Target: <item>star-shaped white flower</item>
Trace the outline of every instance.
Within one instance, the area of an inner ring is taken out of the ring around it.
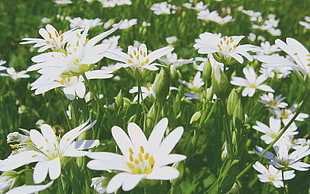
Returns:
[[[254,169],[261,173],[261,174],[258,175],[259,180],[262,182],[269,182],[273,184],[276,188],[284,187],[282,175],[282,171],[275,168],[274,166],[270,165],[269,168],[267,168],[259,162],[256,162],[253,166]],[[295,177],[294,171],[292,170],[288,171],[283,172],[284,178],[284,180],[289,180]]]
[[[174,48],[170,46],[164,47],[156,50],[148,54],[147,48],[145,44],[140,44],[139,47],[135,47],[130,45],[128,48],[128,54],[125,53],[121,51],[113,49],[106,52],[105,53],[105,57],[122,62],[124,63],[124,67],[136,67],[143,68],[151,70],[158,70],[158,67],[156,67],[157,63],[152,63],[157,59],[158,59],[163,56],[169,54]]]
[[[273,142],[277,136],[281,133],[282,129],[281,124],[281,120],[273,117],[270,117],[269,122],[269,126],[259,121],[256,121],[256,125],[252,128],[260,132],[261,132],[265,134],[261,136],[261,139],[267,144],[269,144]],[[296,125],[291,125],[284,134],[283,134],[278,142],[282,139],[288,139],[292,136],[298,134]]]
[[[164,135],[168,125],[168,121],[165,117],[155,126],[148,140],[146,138],[141,128],[134,123],[128,123],[128,130],[129,136],[120,128],[115,125],[112,129],[112,134],[123,155],[106,152],[96,152],[88,154],[89,157],[93,159],[87,165],[88,168],[95,170],[114,170],[123,171],[114,176],[108,184],[106,190],[109,193],[116,192],[121,185],[124,191],[128,191],[132,189],[143,179],[166,180],[176,179],[179,175],[178,170],[173,167],[167,165],[175,163],[184,160],[187,156],[176,154],[170,154],[170,153],[181,137],[183,132],[183,127],[179,127],[174,130],[164,138]]]
[[[88,125],[86,124],[90,121],[86,121],[86,122],[79,126],[71,130],[64,135],[60,140],[56,136],[50,125],[44,124],[41,127],[41,133],[34,129],[30,130],[30,139],[33,145],[32,149],[31,149],[17,153],[0,162],[0,171],[10,171],[26,164],[37,162],[34,168],[33,178],[35,183],[39,183],[43,182],[48,174],[51,180],[58,178],[61,172],[61,159],[64,157],[78,157],[86,155],[88,152],[82,150],[91,148],[99,144],[99,140],[88,140],[74,141],[74,139],[92,127],[96,123],[94,122]]]
[[[263,74],[257,77],[257,76],[253,68],[251,67],[250,67],[242,69],[245,76],[245,79],[240,77],[233,77],[230,83],[234,85],[240,86],[244,86],[245,87],[242,92],[242,96],[247,96],[252,97],[257,89],[264,90],[262,91],[274,92],[274,91],[270,86],[263,84],[262,84],[267,78],[268,77]]]
[[[242,56],[246,57],[248,60],[252,61],[252,56],[246,51],[250,51],[256,49],[257,49],[257,47],[249,44],[242,45],[238,45],[240,41],[245,37],[243,36],[229,36],[231,37],[225,36],[221,37],[221,35],[219,34],[214,34],[207,32],[200,34],[199,39],[195,39],[196,45],[195,43],[193,48],[198,49],[198,53],[203,54],[221,53],[222,54],[226,57],[231,57],[238,61],[239,63],[243,63],[243,59]]]
[[[286,52],[289,56],[293,58],[297,65],[294,65],[293,68],[302,72],[306,76],[310,76],[310,54],[309,52],[304,45],[303,45],[298,41],[295,39],[291,38],[287,38],[286,41],[286,43],[278,38],[275,42],[278,47],[282,50]]]

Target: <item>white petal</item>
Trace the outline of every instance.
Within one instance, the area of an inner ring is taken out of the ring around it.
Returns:
[[[117,160],[92,160],[88,162],[87,167],[93,170],[116,170],[129,172],[129,169],[125,164],[126,161],[123,158],[123,161]]]
[[[121,151],[125,156],[129,155],[129,148],[133,146],[132,143],[127,135],[121,128],[117,126],[113,126],[111,130],[112,130],[112,135]]]
[[[99,143],[99,140],[79,140],[81,141],[76,141],[71,144],[73,145],[75,149],[80,150],[89,149],[99,145],[100,141]]]
[[[34,193],[45,190],[46,188],[50,187],[53,183],[53,181],[50,182],[45,185],[25,185],[18,187],[14,188],[6,193],[7,194],[29,194]]]
[[[174,163],[181,161],[186,159],[186,156],[178,154],[171,154],[165,157],[163,157],[158,160],[156,160],[155,166],[158,167],[163,166]]]
[[[91,71],[85,72],[85,74],[88,80],[89,79],[107,79],[113,77],[112,71],[102,70],[95,70]]]
[[[35,167],[34,169],[33,176],[34,183],[36,184],[40,183],[44,181],[47,175],[48,171],[48,169],[47,162],[38,162]]]
[[[52,127],[46,124],[44,124],[41,126],[41,130],[42,134],[48,143],[49,144],[53,144],[57,142],[56,140],[56,136],[52,128],[50,128]]]
[[[168,166],[165,166],[163,167],[153,169],[153,172],[146,177],[146,179],[165,180],[171,180],[177,178],[179,175],[179,171],[176,169],[172,167]]]
[[[166,154],[168,155],[172,150],[175,146],[181,137],[183,133],[183,127],[178,127],[175,129],[164,139],[159,148],[158,153],[165,155]]]
[[[53,180],[59,177],[61,172],[61,169],[60,158],[58,157],[50,161],[49,162],[48,166],[49,170],[49,175],[51,180]]]
[[[129,177],[130,174],[126,173],[120,173],[116,175],[110,180],[110,181],[107,186],[107,190],[106,188],[107,193],[112,193],[117,191],[128,177]]]
[[[4,160],[0,161],[0,171],[10,171],[15,169],[26,164],[42,160],[42,154],[35,151],[29,150],[31,151],[24,151],[11,156]]]
[[[164,118],[158,122],[154,128],[148,140],[148,148],[151,151],[159,147],[159,146],[162,141],[163,137],[168,125],[168,119],[166,118]]]
[[[124,191],[128,191],[133,189],[145,176],[144,174],[136,174],[134,175],[130,175],[124,182],[122,188]]]
[[[142,146],[146,145],[147,141],[147,140],[143,132],[139,126],[137,124],[133,123],[129,123],[128,126],[128,133],[130,138],[133,145],[138,146]]]

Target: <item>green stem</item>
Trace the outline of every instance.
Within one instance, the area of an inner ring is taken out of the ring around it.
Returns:
[[[281,170],[282,178],[282,179],[284,186],[283,188],[284,194],[287,194],[288,192],[288,190],[286,182],[284,178],[284,170]]]
[[[308,98],[308,89],[305,94],[305,96],[304,100],[300,103],[298,108],[295,114],[290,120],[287,124],[282,130],[280,133],[271,144],[270,143],[267,147],[258,157],[261,158],[270,150],[273,146],[282,136],[287,130],[290,126],[295,120],[301,111],[301,110],[305,104]],[[252,166],[256,161],[257,160],[254,160],[244,169],[238,174],[236,178],[237,180],[247,172]]]

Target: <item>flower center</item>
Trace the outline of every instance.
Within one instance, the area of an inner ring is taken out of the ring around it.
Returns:
[[[248,87],[251,88],[256,88],[256,85],[254,84],[252,84]]]
[[[128,52],[128,56],[129,54],[130,59],[127,60],[128,63],[134,64],[139,66],[143,66],[142,67],[149,64],[150,61],[148,57],[147,59],[147,52],[142,50],[143,49],[139,49],[139,51],[136,49],[135,48],[132,52]]]
[[[127,165],[130,169],[132,174],[149,174],[152,172],[155,161],[153,156],[150,156],[150,154],[146,152],[145,151],[143,146],[140,146],[140,150],[139,153],[135,154],[132,149],[133,148],[129,148],[129,154],[130,152],[129,158],[129,162],[126,162]]]
[[[237,46],[237,45],[233,43],[235,42],[233,38],[231,37],[229,37],[225,36],[220,39],[219,44],[217,44],[217,46],[220,52],[227,53],[231,53]]]

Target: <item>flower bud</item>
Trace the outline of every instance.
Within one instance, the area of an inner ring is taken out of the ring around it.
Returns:
[[[122,90],[120,90],[115,99],[116,106],[119,107],[123,107],[124,102],[123,98],[123,94]]]
[[[161,101],[165,100],[169,92],[169,88],[170,84],[169,74],[167,73],[166,69],[162,68],[159,73],[159,74],[156,75],[155,80],[153,84],[153,89],[155,96],[157,100]]]
[[[191,124],[194,122],[198,121],[201,115],[201,113],[202,112],[198,111],[194,113],[191,118],[190,123]]]

